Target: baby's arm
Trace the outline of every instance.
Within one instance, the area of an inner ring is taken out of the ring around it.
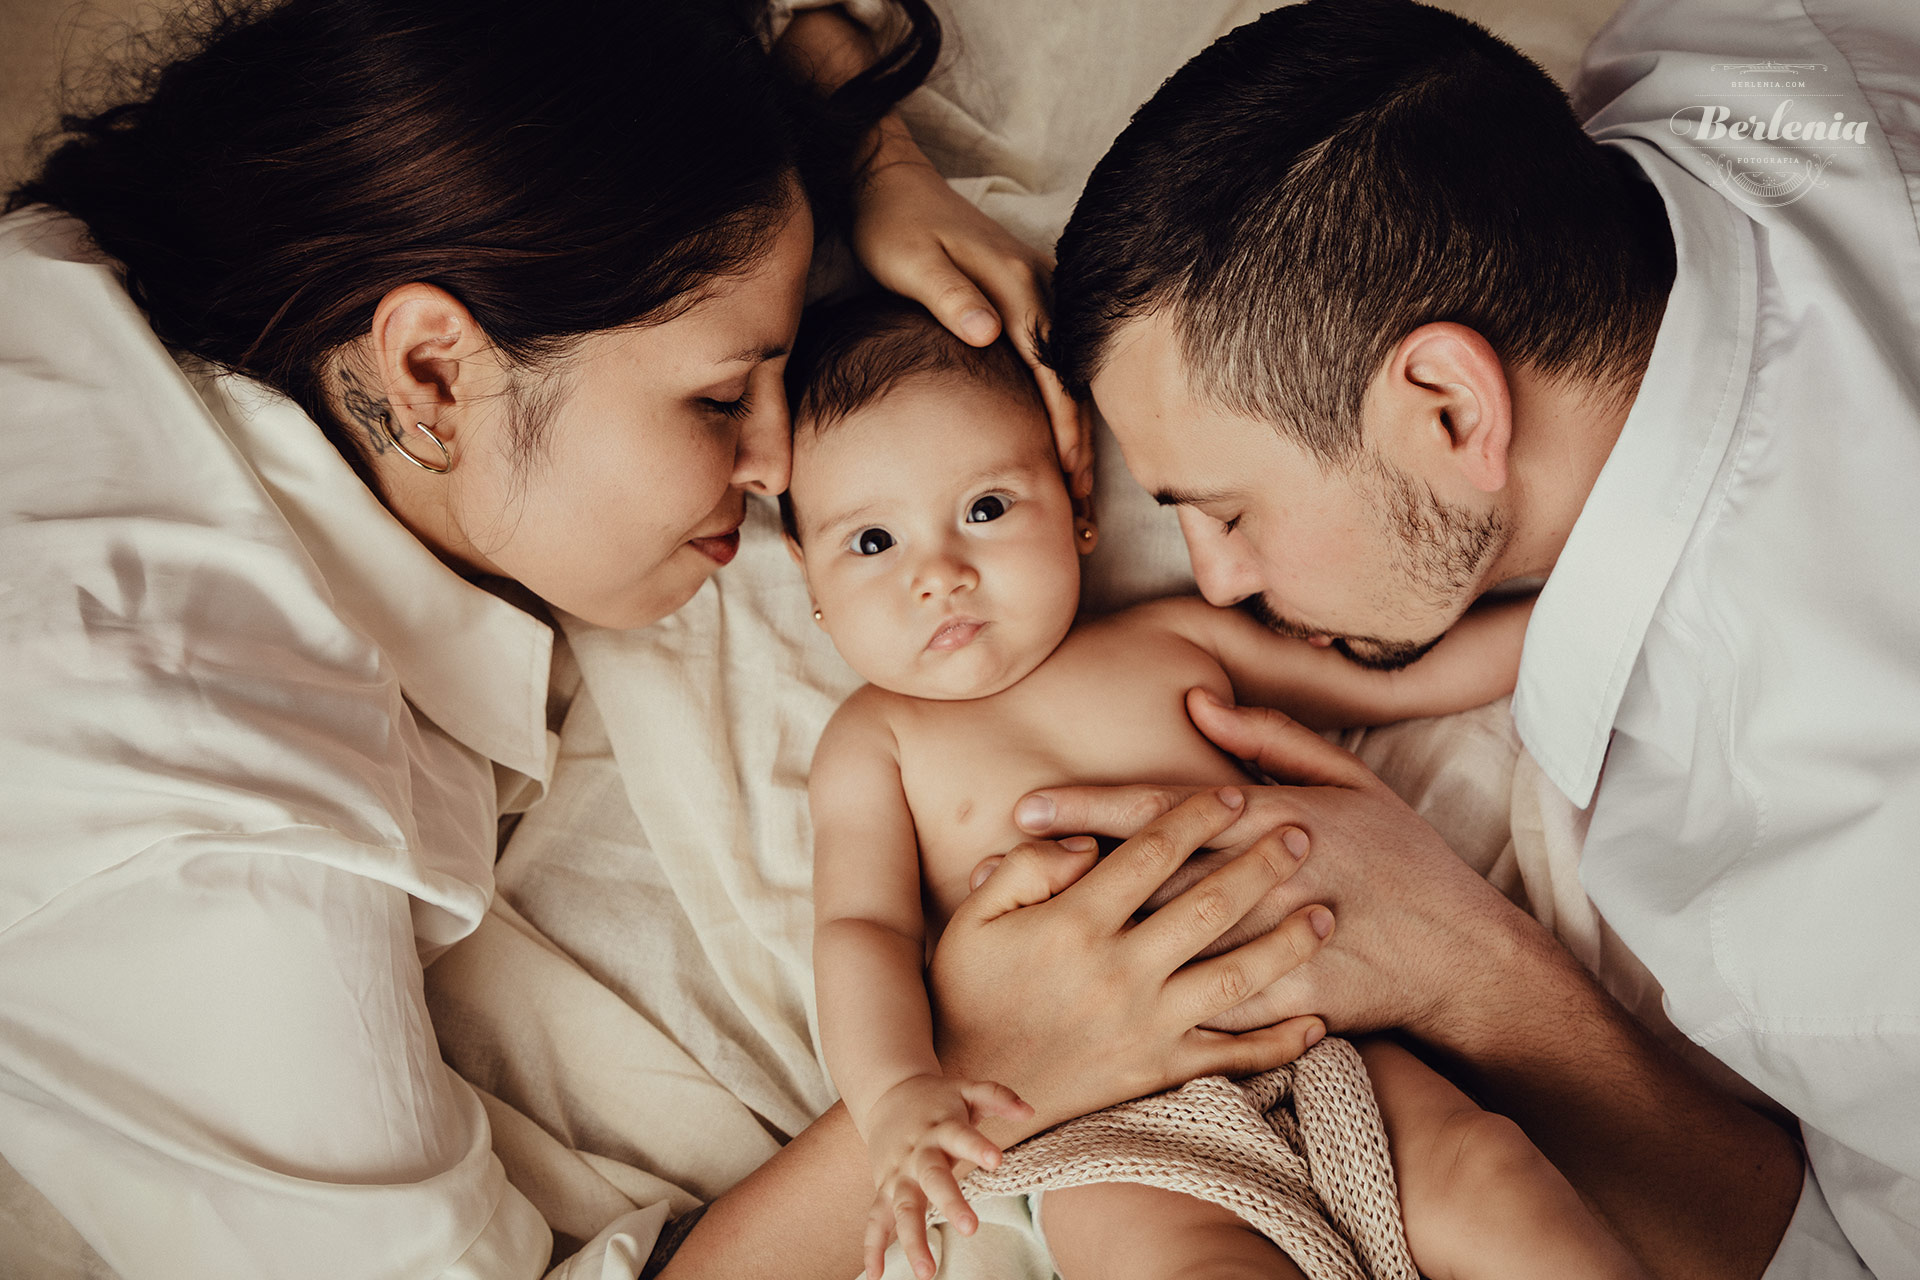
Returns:
[[[1315,729],[1367,726],[1460,711],[1487,703],[1512,692],[1516,682],[1523,638],[1533,604],[1532,598],[1482,604],[1469,611],[1425,656],[1398,672],[1377,671],[1357,665],[1337,651],[1278,634],[1238,609],[1218,609],[1194,598],[1184,597],[1143,606],[1150,616],[1209,652],[1227,673],[1239,702],[1276,708]]]
[[[830,1072],[868,1149],[878,1189],[865,1243],[868,1274],[878,1278],[887,1241],[896,1231],[918,1276],[934,1273],[923,1220],[929,1196],[962,1233],[970,1232],[977,1221],[960,1194],[952,1165],[956,1158],[993,1168],[1002,1153],[974,1127],[982,1114],[1026,1115],[1026,1105],[1001,1085],[946,1077],[934,1052],[930,1008],[924,984],[925,932],[921,904],[917,838],[900,777],[895,741],[874,699],[856,694],[832,720],[816,751],[809,783],[815,845],[815,976],[822,1042]]]

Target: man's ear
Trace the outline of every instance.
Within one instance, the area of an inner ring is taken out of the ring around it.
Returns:
[[[1421,475],[1450,469],[1473,488],[1490,494],[1506,487],[1513,426],[1511,393],[1504,365],[1490,344],[1476,330],[1456,323],[1437,322],[1423,325],[1406,335],[1396,346],[1369,387],[1364,410],[1369,431],[1379,430],[1388,449]]]
[[[402,428],[423,421],[444,443],[451,444],[459,428],[460,414],[448,412],[466,401],[487,393],[501,372],[490,342],[466,307],[444,289],[414,281],[389,291],[377,304],[369,334],[369,353],[389,406]]]

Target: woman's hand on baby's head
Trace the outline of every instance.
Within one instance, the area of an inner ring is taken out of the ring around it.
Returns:
[[[897,1235],[916,1276],[928,1280],[936,1271],[925,1228],[929,1202],[963,1235],[972,1235],[979,1221],[959,1189],[959,1178],[973,1166],[996,1169],[1003,1153],[975,1127],[987,1115],[1024,1121],[1033,1110],[1011,1090],[994,1082],[920,1074],[901,1081],[879,1097],[866,1117],[866,1142],[877,1189],[865,1236],[864,1256],[867,1275],[873,1280],[881,1276],[888,1241]]]
[[[1053,263],[1050,255],[1026,245],[955,192],[914,143],[904,127],[891,120],[882,127],[881,146],[857,190],[852,244],[864,267],[886,288],[920,302],[953,333],[971,345],[984,346],[1005,334],[1034,373],[1071,495],[1089,497],[1094,482],[1091,408],[1076,402],[1039,358],[1036,338],[1046,323],[1045,297]]]

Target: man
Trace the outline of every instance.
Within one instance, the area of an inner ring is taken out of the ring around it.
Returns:
[[[1585,132],[1545,74],[1470,23],[1402,0],[1324,0],[1268,14],[1196,57],[1144,106],[1095,172],[1060,243],[1051,361],[1071,391],[1093,395],[1142,485],[1177,508],[1203,593],[1373,666],[1411,663],[1483,592],[1544,577],[1513,708],[1526,748],[1589,821],[1581,877],[1604,918],[1661,981],[1675,1025],[1792,1115],[1784,1128],[1700,1083],[1358,765],[1289,725],[1193,703],[1194,718],[1223,746],[1302,786],[1268,788],[1247,819],[1301,826],[1314,850],[1275,908],[1327,901],[1341,922],[1327,949],[1298,972],[1291,1013],[1319,1012],[1336,1031],[1400,1026],[1529,1132],[1658,1273],[1776,1276],[1920,1275],[1920,801],[1920,21],[1920,7],[1894,0],[1842,14],[1827,0],[1632,2],[1588,53]],[[1051,791],[1022,804],[1029,831],[1129,830],[1175,791]]]

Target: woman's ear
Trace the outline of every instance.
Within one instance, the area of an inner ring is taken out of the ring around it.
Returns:
[[[1369,433],[1378,431],[1400,463],[1416,474],[1437,477],[1449,470],[1475,490],[1493,494],[1506,487],[1512,435],[1511,393],[1504,365],[1488,341],[1474,329],[1448,321],[1420,325],[1399,342],[1369,388],[1363,411]]]
[[[459,408],[495,391],[504,372],[490,342],[466,307],[444,289],[414,281],[389,291],[377,304],[369,335],[369,352],[381,395],[399,427],[420,423],[451,448],[461,426]]]

